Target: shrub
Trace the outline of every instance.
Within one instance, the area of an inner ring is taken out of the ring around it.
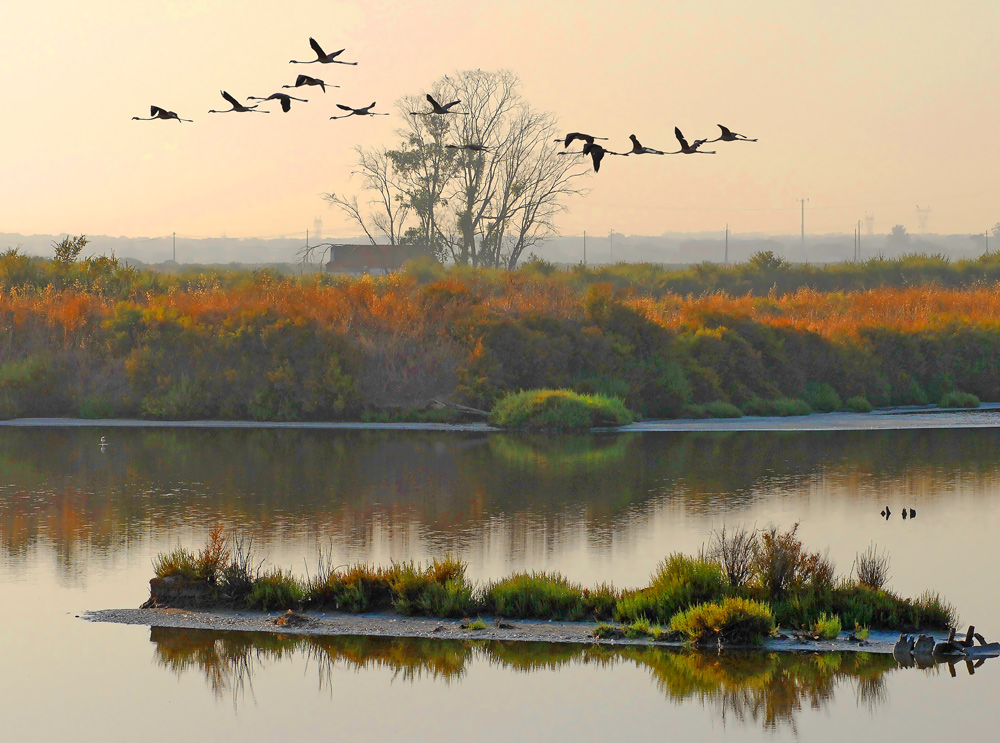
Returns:
[[[842,408],[842,402],[837,392],[827,383],[806,382],[806,398],[811,407],[822,412],[833,412]]]
[[[723,526],[721,530],[712,531],[706,553],[720,565],[731,588],[739,588],[745,585],[753,575],[754,567],[754,558],[758,548],[756,528],[751,530],[741,526],[729,531]]]
[[[304,602],[310,608],[328,608],[351,613],[361,613],[369,611],[386,610],[392,607],[394,597],[392,587],[393,581],[397,577],[399,566],[395,565],[387,569],[363,564],[355,564],[342,573],[320,554],[320,566],[317,576],[309,581],[305,589]]]
[[[981,403],[979,398],[973,394],[954,390],[945,394],[939,402],[939,407],[944,408],[975,408],[979,407]]]
[[[670,622],[670,626],[673,631],[683,634],[690,642],[698,643],[716,639],[723,642],[739,643],[758,642],[775,632],[775,623],[771,611],[766,605],[752,600],[736,597],[729,597],[718,603],[707,603],[699,604],[675,615]]]
[[[764,399],[755,396],[741,406],[745,415],[762,416],[776,416],[781,417],[810,415],[813,411],[807,402],[801,399],[784,397],[773,399]]]
[[[707,403],[703,407],[707,417],[720,418],[739,418],[743,416],[743,411],[735,405],[724,401],[715,401]]]
[[[78,403],[77,416],[84,419],[101,419],[112,418],[115,414],[114,403],[105,397],[97,395],[91,395],[82,398]]]
[[[277,569],[273,569],[255,579],[250,592],[246,599],[247,606],[252,609],[259,609],[265,611],[297,608],[301,603],[306,590],[291,573]]]
[[[829,616],[824,611],[813,625],[811,629],[811,634],[818,639],[827,640],[837,639],[842,629],[841,621],[837,615]]]
[[[159,578],[179,576],[193,580],[200,579],[199,571],[195,555],[183,547],[179,546],[168,553],[160,553],[153,560],[154,573]]]
[[[859,413],[867,413],[872,411],[873,407],[866,397],[862,396],[855,396],[847,399],[845,405],[848,411]]]
[[[626,425],[635,421],[635,415],[627,409],[620,399],[597,394],[593,395],[583,395],[567,390],[530,390],[508,394],[500,399],[490,413],[489,420],[490,425],[518,430],[533,430],[548,431],[586,429],[596,426],[617,426]]]
[[[614,617],[620,621],[634,622],[644,618],[665,623],[677,612],[694,604],[717,599],[725,595],[726,583],[720,565],[714,561],[688,557],[677,552],[660,562],[656,570],[651,577],[651,584],[648,588],[624,594],[617,603]]]
[[[205,547],[196,555],[179,546],[169,553],[158,555],[154,560],[154,571],[157,577],[180,576],[190,579],[217,583],[225,567],[229,563],[231,554],[221,524],[211,530]]]
[[[535,618],[569,620],[578,620],[587,616],[582,587],[570,582],[558,573],[531,572],[515,574],[507,578],[489,582],[484,587],[482,600],[484,611],[501,616],[516,618]]]
[[[852,571],[860,584],[876,590],[883,589],[890,577],[889,569],[891,562],[889,557],[884,550],[880,551],[873,542],[864,552],[857,554],[853,566]]]
[[[473,597],[473,587],[466,577],[467,564],[447,555],[443,560],[434,560],[426,569],[409,562],[398,566],[391,579],[391,587],[394,595],[392,604],[394,609],[401,614],[444,617],[466,616],[474,611],[476,607]]]
[[[959,616],[955,607],[940,596],[937,592],[925,591],[913,604],[912,617],[914,627],[918,629],[922,627],[931,628],[950,628],[959,626]]]

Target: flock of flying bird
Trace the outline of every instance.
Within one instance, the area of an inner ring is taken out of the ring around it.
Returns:
[[[583,150],[576,152],[559,152],[560,155],[590,155],[595,172],[600,170],[601,162],[606,155],[626,156],[648,154],[659,155],[682,154],[716,154],[715,151],[705,151],[698,148],[705,144],[721,141],[725,142],[742,141],[757,142],[720,124],[721,135],[715,139],[697,139],[689,144],[677,126],[674,131],[681,148],[674,152],[667,152],[643,146],[634,134],[630,135],[632,149],[627,152],[612,152],[594,141],[608,139],[577,132],[568,133],[564,138],[555,140],[568,148],[571,143],[578,140],[583,142]],[[315,39],[310,36],[309,43],[317,58],[308,60],[290,60],[289,64],[330,64],[357,65],[357,62],[349,62],[338,59],[345,49],[327,53]],[[428,93],[425,98],[431,106],[431,111],[410,112],[414,115],[464,115],[468,112],[455,110],[461,99],[441,104]],[[244,104],[223,89],[220,94],[232,107],[224,110],[211,110],[207,113],[271,113],[265,110],[258,110],[260,103],[249,105]],[[279,91],[264,97],[248,96],[247,99],[262,102],[277,101],[285,113],[290,111],[292,101],[308,102],[308,99],[299,98]],[[355,108],[337,103],[336,107],[348,113],[329,117],[331,120],[359,116],[390,115],[386,113],[371,111],[377,103],[373,101],[369,106]],[[281,89],[293,89],[311,86],[319,87],[325,93],[327,87],[338,87],[318,78],[300,73],[292,85],[283,85]],[[172,120],[191,123],[191,119],[183,119],[176,112],[152,105],[149,117],[133,116],[133,120]],[[477,152],[484,152],[490,149],[481,143],[445,144],[448,149],[461,149]]]
[[[633,148],[627,152],[613,152],[596,143],[598,139],[606,141],[608,138],[598,137],[578,132],[568,133],[566,137],[554,141],[563,143],[565,149],[574,141],[579,140],[583,142],[583,149],[578,152],[562,152],[558,154],[591,155],[595,172],[599,171],[601,162],[605,155],[612,155],[623,156],[649,154],[658,155],[687,154],[716,154],[716,151],[705,151],[699,149],[702,145],[719,141],[730,142],[737,141],[756,142],[757,140],[732,131],[719,123],[721,135],[715,139],[696,139],[690,145],[678,127],[673,128],[675,135],[679,143],[680,149],[673,152],[668,152],[654,149],[642,145],[634,133],[629,136]]]

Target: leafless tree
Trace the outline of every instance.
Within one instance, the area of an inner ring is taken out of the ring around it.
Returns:
[[[439,259],[467,265],[513,269],[524,252],[555,232],[554,219],[569,197],[582,193],[575,180],[590,171],[582,160],[558,157],[551,143],[557,135],[555,118],[532,108],[521,96],[519,79],[511,72],[474,70],[443,76],[429,91],[438,100],[459,100],[460,115],[415,115],[411,112],[426,108],[424,94],[402,98],[396,107],[403,124],[397,131],[399,142],[395,148],[370,151],[358,148],[358,170],[365,176],[364,188],[374,194],[368,214],[363,214],[356,198],[328,194],[326,198],[357,222],[373,242],[380,234],[393,243],[417,244]]]

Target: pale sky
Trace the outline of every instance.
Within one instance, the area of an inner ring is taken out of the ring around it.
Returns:
[[[0,14],[0,232],[263,237],[303,234],[320,215],[328,237],[358,234],[348,221],[322,201],[322,193],[360,188],[350,177],[354,145],[392,145],[396,116],[329,121],[338,102],[393,112],[397,97],[425,92],[439,76],[462,69],[510,69],[521,77],[527,101],[558,116],[562,128],[610,137],[609,148],[627,149],[631,132],[651,148],[676,149],[675,124],[691,139],[716,136],[719,122],[760,142],[715,144],[716,156],[606,158],[599,174],[586,178],[589,195],[572,201],[557,223],[562,234],[650,234],[721,229],[727,221],[735,232],[797,233],[800,197],[807,197],[806,232],[846,232],[869,211],[880,234],[898,222],[917,232],[916,205],[931,207],[928,230],[941,233],[982,232],[1000,220],[1000,4],[994,0],[824,0],[714,0],[710,3],[578,2],[333,1],[139,2],[132,0],[35,0],[6,4]],[[210,108],[226,108],[220,88],[242,98],[274,92],[302,71],[342,86],[323,95],[311,87],[289,114],[206,114]],[[309,59],[309,36],[359,65],[288,65],[290,59]],[[152,103],[195,122],[131,121],[133,115],[146,116]]]

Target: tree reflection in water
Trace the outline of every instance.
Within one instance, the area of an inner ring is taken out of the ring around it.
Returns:
[[[712,707],[721,720],[773,729],[784,727],[795,729],[797,717],[804,709],[821,710],[832,703],[837,689],[851,688],[859,706],[873,713],[890,702],[885,675],[901,669],[891,655],[859,652],[805,653],[732,652],[714,653],[649,646],[621,646],[340,636],[330,637],[261,633],[151,628],[157,663],[179,675],[200,671],[217,698],[231,697],[235,708],[252,692],[254,671],[298,656],[317,666],[318,688],[333,691],[333,676],[340,667],[356,671],[377,668],[392,670],[393,678],[411,682],[426,678],[452,683],[461,680],[473,663],[486,663],[522,673],[558,669],[575,663],[610,667],[629,663],[647,670],[664,696],[677,704],[693,701]]]

